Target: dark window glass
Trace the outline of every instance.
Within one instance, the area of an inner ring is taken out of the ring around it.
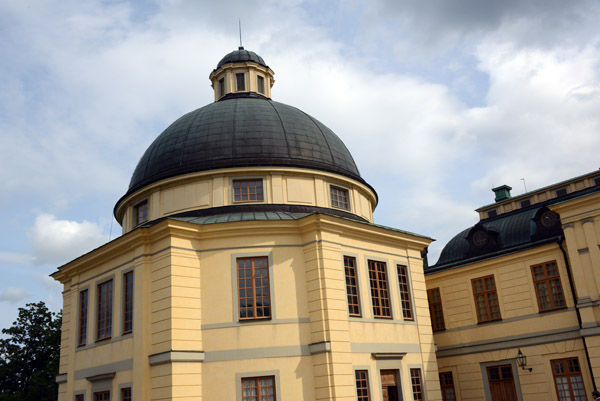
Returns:
[[[456,396],[455,392],[453,379],[452,372],[440,372],[439,375],[442,394],[442,401],[456,401]]]
[[[566,359],[552,360],[551,363],[557,396],[560,401],[585,401],[586,399],[584,386],[578,358],[568,358]]]
[[[420,401],[424,400],[423,390],[422,383],[421,369],[415,368],[410,368],[411,378],[411,384],[413,395],[413,399],[416,401]]]
[[[257,82],[258,92],[262,94],[266,93],[265,92],[264,87],[264,78],[261,76],[257,76]]]
[[[528,199],[521,201],[520,204],[521,208],[525,208],[530,206],[531,205],[531,201]]]
[[[487,212],[488,216],[489,217],[493,217],[497,216],[497,210],[491,210]]]
[[[256,179],[252,180],[233,180],[233,190],[234,188],[233,198],[234,202],[263,201],[263,183],[262,179]]]
[[[225,82],[224,78],[220,78],[218,82],[219,82],[219,97],[223,97],[225,94]]]
[[[331,199],[331,203],[332,207],[334,207],[348,210],[350,209],[349,204],[348,190],[332,186],[330,188]]]
[[[357,396],[357,401],[369,401],[370,399],[369,389],[368,374],[367,370],[356,370],[355,373],[356,386]]]
[[[268,261],[267,257],[256,257],[252,258],[237,258],[239,316],[240,320],[247,320],[266,319],[271,317],[270,296],[270,289],[268,265]]]
[[[98,293],[97,336],[97,340],[103,340],[111,337],[112,325],[112,294],[113,280],[108,281],[98,285]]]
[[[478,320],[480,323],[489,321],[500,320],[501,318],[497,295],[495,286],[494,275],[484,277],[472,280],[472,284]]]
[[[345,274],[347,297],[348,307],[348,311],[350,316],[361,316],[358,283],[357,279],[356,266],[356,259],[348,256],[344,256],[344,262]]]
[[[121,391],[121,401],[131,401],[131,388],[129,387],[127,388],[122,388]]]
[[[148,221],[148,202],[147,200],[143,200],[134,206],[134,226],[136,226],[145,222]]]
[[[110,401],[110,391],[104,391],[100,392],[95,392],[94,395],[94,401]]]
[[[381,318],[390,318],[392,317],[388,283],[386,269],[386,264],[383,262],[369,260],[368,262],[372,304],[373,304],[373,316]]]
[[[404,319],[409,320],[413,320],[413,313],[410,294],[410,285],[408,273],[407,266],[401,265],[397,265],[397,269],[400,295],[402,310]]]
[[[533,266],[531,267],[536,294],[540,311],[545,311],[563,308],[566,306],[558,269],[557,262],[553,261],[542,264]]]
[[[132,332],[133,326],[133,271],[124,274],[123,277],[123,334]]]
[[[77,394],[79,395],[75,395],[75,401],[84,401],[84,395],[82,394]]]
[[[276,401],[276,398],[274,382],[274,376],[268,376],[264,377],[242,378],[242,401]]]
[[[432,330],[435,331],[445,330],[445,324],[443,315],[442,302],[439,288],[435,288],[427,290],[430,314],[432,326]]]
[[[245,74],[243,73],[237,73],[236,76],[236,89],[238,92],[241,91],[245,91]]]
[[[557,190],[556,189],[556,193],[555,191],[557,197],[561,197],[567,195],[568,191],[567,192],[567,188],[561,188]]]
[[[88,307],[88,290],[80,291],[79,302],[79,334],[78,345],[82,346],[86,345],[87,341],[87,329]]]

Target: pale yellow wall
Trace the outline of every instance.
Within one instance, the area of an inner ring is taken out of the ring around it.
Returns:
[[[581,368],[587,395],[593,390],[590,374],[600,383],[600,289],[598,280],[600,269],[600,195],[595,193],[550,206],[553,211],[559,213],[565,237],[563,241],[439,272],[427,276],[427,288],[440,288],[446,329],[434,333],[440,372],[452,371],[458,399],[462,401],[484,399],[484,380],[481,370],[482,364],[496,361],[500,363],[514,361],[519,347],[527,357],[528,366],[534,371],[517,370],[523,400],[557,400],[550,360],[577,357]],[[557,311],[539,312],[530,266],[555,260],[559,268],[561,283],[567,307]],[[495,279],[502,321],[478,324],[471,282],[475,278],[492,275]],[[572,273],[577,299],[575,304],[568,277],[567,262]],[[584,337],[593,371],[589,369],[584,346]],[[580,189],[584,184],[576,180],[570,184]],[[576,309],[581,313],[582,323],[580,330]],[[565,249],[568,258],[566,263],[561,247]]]
[[[94,384],[84,378],[74,379],[76,372],[125,360],[133,360],[133,369],[118,370],[112,381],[113,398],[120,384],[131,381],[135,400],[235,399],[240,377],[274,371],[282,394],[276,399],[295,400],[316,399],[355,400],[354,368],[372,365],[372,397],[380,394],[379,369],[396,368],[400,371],[405,399],[411,399],[409,368],[422,368],[428,400],[440,399],[420,251],[430,241],[414,236],[327,216],[311,216],[298,221],[246,222],[200,226],[167,220],[149,228],[137,230],[63,267],[56,277],[65,283],[65,314],[61,373],[67,373],[69,379],[61,388],[61,399],[71,400],[73,391],[85,389],[88,400]],[[255,255],[268,256],[272,273],[271,298],[273,307],[272,320],[240,323],[235,312],[235,258]],[[113,340],[93,343],[94,307],[90,306],[88,325],[88,347],[74,351],[76,323],[78,289],[88,286],[91,306],[96,298],[96,284],[109,277],[114,279]],[[372,319],[366,262],[369,258],[386,261],[394,315],[392,321]],[[363,317],[349,319],[347,311],[343,255],[357,257]],[[135,275],[134,334],[120,338],[122,272],[132,268]],[[409,265],[414,303],[415,321],[405,321],[401,316],[395,263]],[[173,362],[149,367],[149,356],[168,351],[205,351],[205,362]],[[377,352],[407,352],[403,358],[390,361],[375,360],[364,348],[373,346]],[[310,355],[308,345],[326,341],[331,351]],[[259,357],[262,352],[280,352],[280,357]]]
[[[330,207],[330,186],[334,185],[348,190],[350,205],[348,212],[353,213],[369,221],[373,221],[373,212],[376,205],[376,200],[374,192],[364,185],[344,176],[311,170],[287,168],[241,168],[191,174],[162,181],[151,185],[133,194],[118,205],[117,211],[124,234],[133,228],[133,206],[145,198],[149,203],[149,220],[187,211],[238,204],[285,204]],[[263,179],[264,200],[260,202],[233,202],[232,180],[246,178]]]

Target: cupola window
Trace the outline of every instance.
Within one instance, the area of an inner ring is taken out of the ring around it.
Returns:
[[[243,73],[237,73],[236,76],[236,89],[239,93],[241,91],[245,91],[245,74]]]
[[[225,94],[225,80],[226,79],[222,78],[218,80],[219,84],[219,97],[223,97]]]
[[[257,76],[257,89],[259,93],[264,94],[264,78],[261,76]]]
[[[134,226],[136,226],[145,222],[148,221],[148,201],[149,200],[145,199],[134,206],[133,210],[134,214],[133,219]]]
[[[263,201],[263,184],[262,179],[250,179],[246,180],[233,180],[233,202],[244,202]]]
[[[349,194],[347,189],[339,188],[340,187],[330,186],[331,202],[331,206],[337,208],[349,210],[350,209],[349,202]]]

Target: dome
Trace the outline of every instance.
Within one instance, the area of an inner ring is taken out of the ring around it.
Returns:
[[[228,95],[219,101],[185,114],[169,126],[150,146],[143,155],[134,172],[126,196],[145,186],[166,178],[196,172],[223,168],[257,166],[279,166],[307,168],[340,174],[356,180],[368,186],[362,178],[350,153],[338,136],[316,119],[296,108],[252,93]]]
[[[268,67],[263,59],[253,51],[245,50],[243,46],[241,46],[236,50],[231,52],[222,58],[217,65],[216,69],[218,69],[223,65],[228,63],[241,62],[251,61],[261,65],[265,67]]]

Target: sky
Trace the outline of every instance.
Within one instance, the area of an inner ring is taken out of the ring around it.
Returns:
[[[512,186],[514,195],[554,183],[599,169],[600,127],[600,3],[596,0],[432,0],[414,1],[380,0],[200,1],[0,0],[0,275],[0,328],[10,326],[25,303],[43,301],[55,312],[62,308],[61,286],[49,276],[59,266],[117,237],[122,229],[112,216],[114,204],[126,191],[135,166],[151,141],[179,116],[214,101],[208,76],[222,57],[239,46],[238,17],[242,25],[244,48],[259,53],[276,73],[272,99],[298,107],[327,125],[343,140],[354,157],[362,176],[380,195],[374,222],[436,238],[428,254],[433,265],[447,240],[479,220],[475,209],[494,202],[491,188],[504,184]]]

